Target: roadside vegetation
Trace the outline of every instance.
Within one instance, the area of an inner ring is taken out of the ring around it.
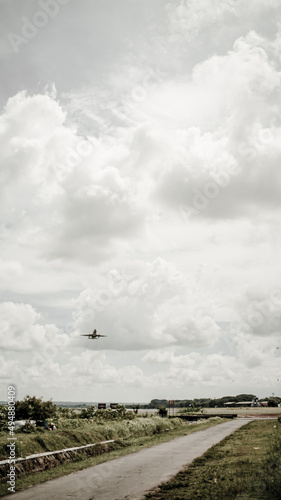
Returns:
[[[52,451],[56,451],[79,446],[110,440],[115,440],[106,453],[95,455],[95,449],[86,456],[79,450],[73,458],[57,466],[48,468],[42,471],[21,474],[17,476],[16,489],[23,489],[47,480],[65,475],[75,471],[137,451],[141,448],[149,447],[214,425],[225,421],[217,416],[206,421],[190,423],[177,418],[170,419],[159,415],[139,414],[133,411],[127,411],[124,406],[118,405],[115,409],[97,410],[93,406],[83,409],[79,412],[65,408],[61,409],[49,404],[42,404],[40,412],[41,399],[27,397],[23,404],[18,406],[18,412],[16,416],[25,420],[27,408],[29,417],[27,423],[16,430],[14,435],[16,444],[16,458]],[[0,460],[8,459],[7,442],[8,428],[6,428],[6,409],[2,407],[0,411],[0,419],[2,431],[0,433]],[[7,485],[3,482],[0,486],[0,496],[7,492]],[[51,431],[49,426],[50,422],[55,425],[56,429]],[[40,425],[36,426],[30,422],[36,419]],[[48,418],[48,426],[43,425]]]
[[[167,442],[171,440],[200,430],[200,431],[223,422],[226,420],[216,417],[205,421],[200,421],[192,424],[180,421],[180,425],[168,431],[168,428],[163,432],[150,435],[146,435],[124,439],[117,439],[108,452],[103,454],[85,457],[84,455],[78,453],[73,461],[66,462],[53,468],[48,469],[17,478],[16,485],[16,491],[21,490],[52,479],[64,476],[83,469],[118,458],[161,443]],[[7,494],[7,485],[3,483],[0,486],[0,496]],[[156,418],[154,417],[148,417],[148,420]],[[138,417],[141,419],[144,417]],[[167,421],[168,419],[162,419]],[[170,424],[170,419],[168,422]]]
[[[253,421],[238,430],[210,449],[201,457],[193,461],[191,465],[184,469],[168,482],[163,484],[154,492],[147,495],[145,499],[156,500],[191,500],[202,499],[219,500],[223,499],[232,500],[281,500],[281,417],[277,420],[261,421]]]
[[[31,425],[24,426],[15,432],[16,442],[16,457],[25,457],[31,454],[44,453],[42,452],[61,450],[67,448],[89,444],[107,440],[118,439],[129,440],[127,439],[145,436],[150,436],[180,429],[184,429],[188,426],[178,419],[172,419],[162,418],[157,416],[147,418],[143,417],[137,417],[133,419],[111,420],[98,420],[91,423],[85,419],[52,419],[58,429],[51,432],[41,427],[37,428]],[[0,460],[8,459],[7,440],[7,436],[6,432],[0,432]]]
[[[58,477],[137,451],[142,447],[149,447],[220,423],[225,420],[217,416],[204,420],[198,420],[195,424],[179,418],[168,419],[165,405],[158,407],[158,414],[142,413],[138,415],[139,407],[129,411],[121,404],[113,408],[98,410],[93,406],[77,408],[58,407],[50,401],[45,402],[40,398],[27,396],[24,400],[16,403],[16,419],[27,422],[15,431],[16,458],[106,441],[115,440],[108,447],[108,452],[97,455],[93,447],[86,455],[80,450],[71,458],[57,465],[47,465],[45,470],[30,473],[25,470],[17,476],[17,489],[23,489],[47,480]],[[174,500],[184,498],[237,498],[241,499],[276,498],[280,497],[245,496],[247,480],[252,486],[254,476],[260,482],[261,470],[264,478],[267,473],[269,482],[257,488],[271,488],[274,481],[279,484],[277,471],[280,466],[280,432],[281,422],[274,428],[271,422],[254,422],[237,432],[233,442],[225,440],[226,448],[213,448],[184,472],[167,485],[163,485],[161,491],[148,498]],[[7,424],[7,406],[0,404],[0,460],[8,459],[7,438],[9,432]],[[201,407],[192,404],[179,409],[182,414],[206,412]],[[0,484],[0,496],[6,493],[6,484]],[[236,496],[231,496],[233,490],[242,492]],[[202,483],[203,491],[197,487]],[[206,411],[215,411],[214,407]],[[252,407],[251,411],[260,409]]]
[[[115,409],[107,409],[97,410],[93,405],[76,413],[71,410],[58,408],[50,402],[43,402],[41,398],[27,396],[22,402],[17,402],[16,411],[16,418],[26,423],[13,432],[16,438],[16,457],[25,457],[29,455],[52,451],[109,440],[126,440],[139,437],[151,436],[172,431],[185,429],[187,425],[179,419],[162,418],[158,415],[150,416],[144,414],[140,417],[132,411],[127,411],[123,405],[117,405]],[[7,437],[8,431],[6,409],[1,407],[0,412],[1,429],[0,436],[0,460],[8,459]],[[55,425],[55,430],[50,429]]]

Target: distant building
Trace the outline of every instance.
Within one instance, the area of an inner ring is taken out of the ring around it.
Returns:
[[[239,402],[230,402],[224,403],[225,406],[230,407],[235,407],[240,406],[249,407],[254,405],[252,401],[243,401]]]

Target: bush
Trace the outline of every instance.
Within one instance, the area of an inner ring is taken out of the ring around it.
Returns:
[[[28,434],[31,433],[36,433],[37,430],[36,427],[29,422],[25,422],[27,423],[25,424],[18,429],[20,432]]]
[[[53,421],[58,429],[72,429],[83,428],[88,425],[88,421],[85,419],[59,418],[57,419],[53,419]]]
[[[0,431],[7,431],[8,429],[8,407],[5,405],[0,405]]]
[[[78,418],[79,415],[77,414],[73,408],[63,407],[58,407],[56,413],[58,418],[70,418],[75,419],[73,418]]]
[[[183,414],[196,413],[203,413],[204,411],[204,409],[200,407],[197,407],[192,404],[188,407],[182,408],[179,413],[185,415]]]
[[[27,396],[21,401],[16,401],[15,406],[16,418],[20,420],[20,419],[27,420],[44,420],[55,416],[57,408],[55,404],[51,400],[43,402],[42,398],[36,398],[35,396],[31,397]]]
[[[93,413],[93,418],[96,420],[102,420],[106,421],[119,420],[126,419],[131,420],[135,418],[137,416],[131,411],[127,412],[125,406],[123,405],[118,405],[117,404],[116,409],[109,409],[111,408],[106,409],[96,410],[94,414]]]
[[[95,410],[95,408],[94,406],[90,406],[87,408],[82,409],[81,414],[80,412],[79,418],[86,419],[84,418],[90,419],[88,418],[93,418]]]
[[[159,416],[164,417],[166,417],[168,412],[166,407],[160,407],[158,411]]]
[[[278,402],[279,402],[277,398],[271,397],[268,400],[268,406],[271,407],[278,407]]]

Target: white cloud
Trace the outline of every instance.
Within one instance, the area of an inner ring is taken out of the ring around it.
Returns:
[[[141,360],[146,364],[166,367],[162,373],[158,367],[158,373],[153,376],[154,382],[164,386],[165,384],[169,386],[173,383],[175,392],[177,388],[186,387],[193,393],[200,387],[200,393],[206,394],[204,387],[213,388],[218,388],[221,394],[226,386],[239,388],[243,390],[251,392],[253,390],[255,394],[258,389],[249,389],[251,387],[271,383],[276,383],[276,379],[280,371],[279,363],[279,359],[273,356],[273,351],[269,359],[269,349],[264,346],[260,353],[261,345],[253,345],[249,338],[240,339],[239,346],[239,350],[235,356],[221,353],[203,355],[195,352],[185,355],[179,355],[172,351],[154,350],[147,353]]]
[[[16,282],[23,274],[23,268],[20,262],[18,261],[10,261],[12,260],[5,261],[1,259],[0,260],[0,278],[3,288],[4,286],[7,290],[11,287],[13,287],[15,281]]]
[[[95,152],[95,144],[76,135],[74,131],[64,125],[65,116],[60,106],[49,96],[37,95],[30,97],[23,92],[9,100],[1,120],[1,136],[3,148],[2,187],[2,204],[13,231],[14,226],[21,233],[21,244],[28,244],[31,237],[36,238],[43,255],[50,255],[54,258],[63,255],[78,259],[95,254],[94,247],[101,258],[108,256],[103,247],[116,238],[122,238],[130,234],[134,234],[141,222],[141,213],[134,201],[135,188],[130,178],[122,176],[115,167],[104,165],[104,159],[100,156],[99,147]],[[15,212],[21,216],[15,218]],[[29,126],[25,127],[27,119]],[[108,146],[102,145],[102,150]]]
[[[196,398],[198,391],[218,393],[232,391],[276,390],[279,351],[273,348],[280,344],[280,304],[268,303],[280,272],[280,96],[280,2],[276,0],[234,1],[208,0],[147,3],[144,7],[127,1],[126,16],[113,0],[109,10],[98,2],[84,1],[83,8],[70,1],[66,16],[58,16],[16,55],[3,48],[6,57],[0,61],[4,75],[8,75],[0,97],[4,105],[0,119],[1,166],[0,170],[1,246],[0,275],[1,346],[12,361],[3,363],[5,370],[14,370],[23,396],[32,391],[58,399],[127,398],[185,397],[187,385]],[[2,4],[8,31],[20,30],[20,17],[8,3]],[[95,329],[108,337],[93,341],[79,336]],[[20,6],[25,16],[33,16],[31,4],[23,0]],[[81,36],[79,45],[72,29],[73,18]],[[51,43],[59,31],[63,44]]]
[[[241,321],[240,327],[241,331],[263,337],[272,337],[271,342],[278,344],[277,340],[280,336],[281,320],[281,293],[279,288],[273,288],[270,290],[268,286],[266,287],[259,285],[253,289],[249,289],[237,299],[237,308]]]
[[[156,193],[162,200],[178,209],[183,205],[190,214],[199,214],[204,218],[216,218],[252,216],[257,212],[261,217],[265,209],[280,208],[280,172],[278,167],[279,149],[280,121],[274,97],[278,91],[280,84],[280,74],[272,53],[274,43],[251,31],[246,37],[237,39],[232,50],[221,56],[213,56],[195,66],[191,81],[179,82],[175,81],[164,84],[151,97],[160,109],[165,109],[170,118],[164,130],[163,120],[158,117],[161,124],[157,134],[150,133],[148,147],[158,171],[155,186]],[[166,160],[161,162],[156,147],[161,140]],[[151,147],[151,138],[155,145]]]
[[[50,343],[55,350],[66,345],[68,341],[68,337],[64,334],[54,325],[44,325],[40,324],[40,314],[36,312],[32,306],[28,304],[8,302],[0,303],[1,349],[5,350],[20,351],[33,351],[31,350],[47,351]]]
[[[221,23],[226,15],[229,14],[235,13],[236,0],[228,0],[224,1],[220,0],[214,0],[211,5],[207,0],[182,0],[176,4],[174,3],[169,3],[166,8],[169,15],[169,28],[172,35],[171,39],[174,41],[178,39],[178,37],[183,37],[187,42],[191,42],[200,35],[204,34],[205,29],[213,25]]]
[[[213,345],[219,338],[220,330],[213,318],[214,312],[213,302],[207,295],[197,276],[190,277],[179,272],[162,258],[158,258],[154,262],[139,264],[137,273],[137,269],[125,272],[116,278],[109,275],[105,286],[100,288],[84,290],[76,301],[76,310],[74,314],[74,329],[83,332],[91,331],[94,324],[101,325],[103,329],[100,333],[108,333],[108,338],[104,340],[101,348],[123,350],[145,349],[153,346],[177,344],[184,346],[190,346]],[[94,344],[93,349],[98,348]]]
[[[1,356],[0,359],[0,378],[3,382],[5,380],[9,385],[12,381],[14,382],[19,376],[19,368],[18,363],[16,360],[12,360],[12,359],[7,360],[5,356]]]
[[[220,49],[219,43],[225,42],[240,30],[245,30],[249,31],[255,23],[262,25],[271,20],[277,19],[280,12],[280,5],[278,0],[251,0],[246,3],[240,0],[213,0],[212,4],[206,0],[180,0],[180,1],[167,4],[166,8],[169,21],[170,40],[174,43],[177,42],[198,46],[202,49],[207,50],[217,44]],[[228,28],[228,39],[224,34]]]

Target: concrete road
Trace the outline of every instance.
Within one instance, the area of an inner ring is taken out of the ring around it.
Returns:
[[[124,500],[140,500],[151,489],[172,477],[186,465],[192,462],[195,458],[200,456],[209,448],[242,426],[250,421],[246,418],[235,419],[186,436],[175,439],[169,442],[157,445],[126,456],[73,473],[67,476],[52,480],[17,493],[3,497],[3,499],[24,500]]]

